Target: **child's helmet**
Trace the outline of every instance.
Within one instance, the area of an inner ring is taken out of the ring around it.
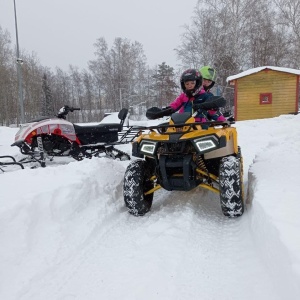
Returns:
[[[182,90],[185,91],[186,89],[184,83],[188,81],[196,81],[196,84],[193,90],[194,91],[195,91],[200,88],[200,87],[202,84],[202,77],[200,73],[200,72],[195,69],[186,69],[182,74],[180,78],[180,82]]]
[[[212,83],[207,87],[204,88],[207,90],[208,90],[212,88],[214,86],[215,82],[216,74],[216,70],[213,68],[209,66],[204,66],[199,70],[201,74],[203,79],[206,79],[212,81]]]

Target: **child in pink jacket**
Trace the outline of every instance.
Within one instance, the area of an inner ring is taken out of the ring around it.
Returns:
[[[175,112],[179,110],[179,113],[186,112],[194,113],[194,109],[197,108],[197,104],[203,103],[209,99],[214,94],[210,93],[207,93],[202,86],[202,78],[201,73],[194,69],[188,69],[182,73],[180,80],[181,87],[183,91],[173,102],[169,105]],[[224,121],[225,119],[223,115],[219,114],[216,116],[216,110],[210,110],[198,109],[198,113],[195,118],[195,121],[200,122],[205,122],[211,120],[220,121]]]
[[[197,122],[218,121],[222,121],[226,120],[223,115],[219,112],[218,108],[214,110],[215,106],[208,100],[214,95],[212,93],[206,92],[202,85],[202,77],[200,72],[194,69],[188,69],[181,74],[180,81],[181,87],[183,92],[166,108],[162,109],[155,107],[148,109],[146,115],[150,119],[156,119],[161,117],[170,115],[175,112],[179,110],[179,113],[188,112],[192,114],[197,111],[195,118],[196,123]],[[223,97],[219,102],[221,101],[222,106],[225,105],[226,101]],[[202,106],[205,104],[205,107]]]

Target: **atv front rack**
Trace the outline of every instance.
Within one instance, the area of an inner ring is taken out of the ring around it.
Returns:
[[[165,131],[169,128],[177,128],[179,129],[184,127],[187,128],[185,131],[180,131],[186,133],[191,131],[192,130],[197,130],[197,126],[201,126],[202,129],[207,129],[210,127],[220,126],[225,127],[229,127],[232,123],[233,122],[225,121],[207,121],[209,122],[205,122],[201,123],[199,122],[191,123],[187,123],[173,124],[165,123],[154,126],[142,127],[133,128],[132,130],[139,130],[140,133],[143,130],[148,130],[152,131],[156,130],[161,134],[167,134],[169,135],[174,134],[178,134],[178,131],[170,132]]]
[[[3,172],[5,172],[5,168],[9,166],[14,166],[12,165],[16,166],[21,167],[19,168],[24,169],[24,165],[23,167],[22,163],[17,162],[14,157],[7,155],[5,156],[0,156],[0,160],[4,159],[5,161],[0,161],[0,170]],[[12,161],[7,161],[5,160],[8,159]]]

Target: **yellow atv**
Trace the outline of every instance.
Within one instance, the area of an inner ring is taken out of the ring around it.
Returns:
[[[141,135],[136,138],[133,143],[132,155],[139,158],[128,165],[124,178],[124,200],[129,212],[136,216],[141,216],[150,211],[155,191],[161,188],[168,190],[189,191],[197,187],[205,188],[220,195],[220,201],[223,214],[228,217],[237,217],[242,215],[244,211],[243,186],[243,162],[240,148],[237,142],[237,133],[236,128],[231,126],[232,122],[227,121],[221,122],[212,121],[203,123],[195,122],[195,117],[188,113],[173,113],[170,118],[169,123],[164,123],[158,126],[144,127]],[[170,114],[170,109],[158,110],[151,119]]]

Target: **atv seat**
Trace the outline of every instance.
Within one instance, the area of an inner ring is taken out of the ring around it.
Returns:
[[[94,125],[83,125],[73,124],[75,129],[76,135],[83,145],[91,144],[106,143],[104,144],[115,143],[118,141],[118,132],[121,132],[123,128],[123,124],[126,118],[129,109],[123,108],[118,112],[118,118],[121,120],[120,123],[102,123]]]
[[[109,123],[105,124],[89,125],[84,125],[74,124],[74,126],[76,133],[80,134],[83,133],[92,133],[90,132],[97,133],[101,133],[118,132],[122,130],[122,125],[117,123]]]
[[[190,113],[173,113],[171,117],[175,125],[176,124],[183,124],[191,117]]]
[[[74,124],[75,131],[78,138],[83,144],[109,143],[117,142],[118,140],[118,132],[122,130],[122,125],[120,124],[108,123],[106,124],[88,125],[80,125]]]

